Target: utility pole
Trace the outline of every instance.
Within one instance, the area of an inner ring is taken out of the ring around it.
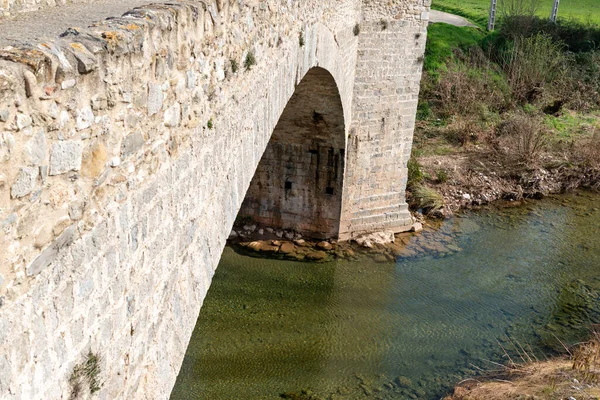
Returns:
[[[554,3],[551,16],[550,19],[550,21],[555,23],[557,19],[558,10],[559,6],[560,0],[554,0]]]
[[[493,31],[495,26],[496,18],[496,12],[497,0],[491,0],[490,10],[488,24],[488,28],[487,26],[488,31]],[[558,2],[558,0],[554,1]]]

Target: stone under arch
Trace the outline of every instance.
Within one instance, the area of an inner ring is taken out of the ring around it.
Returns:
[[[312,67],[299,84],[284,110],[275,128],[250,185],[239,213],[240,217],[250,218],[258,224],[283,229],[290,229],[315,237],[337,237],[339,232],[345,161],[345,147],[346,143],[344,113],[339,91],[333,76],[324,68]]]

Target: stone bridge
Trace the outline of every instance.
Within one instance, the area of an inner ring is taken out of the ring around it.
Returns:
[[[44,0],[3,0],[0,10],[0,102],[0,399],[55,399],[75,396],[73,378],[91,353],[99,356],[100,386],[94,396],[102,399],[167,398],[174,383],[200,309],[227,238],[239,210],[261,223],[344,240],[364,232],[405,229],[411,222],[404,195],[420,80],[430,0],[193,0],[141,6],[117,17],[67,30],[49,39],[18,24],[26,10],[37,27],[55,18],[83,15],[93,17],[110,3],[134,7],[136,1],[74,1],[70,6]],[[19,30],[32,37],[8,37]]]

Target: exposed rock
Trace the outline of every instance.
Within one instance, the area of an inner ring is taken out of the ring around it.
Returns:
[[[244,225],[243,228],[245,231],[250,232],[254,232],[256,229],[256,225]]]
[[[61,84],[61,88],[64,90],[69,89],[73,87],[77,84],[77,81],[74,79],[65,79]]]
[[[178,102],[175,105],[167,109],[164,114],[164,125],[168,127],[176,127],[180,125],[181,119],[181,108]]]
[[[112,157],[109,161],[109,166],[114,168],[120,166],[121,162],[121,161],[120,157],[114,156],[116,157]]]
[[[423,229],[423,227],[422,223],[418,222],[415,222],[412,227],[411,230],[411,232],[421,232]]]
[[[65,173],[72,170],[79,171],[81,167],[82,159],[82,144],[78,141],[61,141],[53,143],[52,150],[50,160],[50,169],[49,173],[51,176]]]
[[[334,247],[329,242],[325,241],[320,241],[322,242],[317,243],[317,247],[324,250],[330,250]]]
[[[293,243],[289,242],[284,242],[279,249],[279,252],[286,254],[287,254],[291,253],[295,251],[295,247]]]
[[[144,138],[142,134],[138,132],[131,134],[124,138],[122,142],[121,149],[121,158],[125,158],[141,149],[145,142]]]
[[[234,230],[232,230],[229,235],[228,240],[233,240],[239,237],[238,233]]]
[[[28,115],[22,113],[18,113],[16,117],[16,122],[18,130],[22,130],[30,126],[31,126],[32,122],[33,122],[32,118]]]
[[[367,248],[371,248],[375,245],[384,245],[389,243],[393,243],[395,240],[395,236],[393,232],[389,231],[384,231],[382,232],[378,232],[370,234],[360,236],[354,239],[355,242],[361,246]]]
[[[148,93],[147,106],[148,110],[148,114],[151,115],[158,113],[162,109],[163,101],[163,94],[160,85],[156,84],[149,84]]]
[[[38,129],[27,142],[24,148],[23,155],[25,160],[29,165],[36,166],[41,164],[45,161],[47,150],[47,145],[45,133],[43,129]]]
[[[14,198],[20,198],[30,194],[33,190],[35,188],[39,169],[36,167],[21,167],[15,181],[11,188],[11,196]]]
[[[92,109],[96,111],[104,110],[109,107],[108,106],[108,102],[107,97],[103,94],[97,94],[91,97],[91,105]]]
[[[89,128],[94,122],[95,118],[92,110],[90,106],[86,106],[81,109],[77,110],[76,115],[76,130],[83,130]]]

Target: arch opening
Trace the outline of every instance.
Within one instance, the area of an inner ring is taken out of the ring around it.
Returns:
[[[336,238],[339,233],[345,160],[345,125],[343,108],[339,92],[333,76],[325,69],[315,67],[310,70],[299,84],[284,110],[276,126],[251,182],[238,216],[245,220],[251,220],[260,225],[276,228],[293,230],[304,235],[317,238]]]

